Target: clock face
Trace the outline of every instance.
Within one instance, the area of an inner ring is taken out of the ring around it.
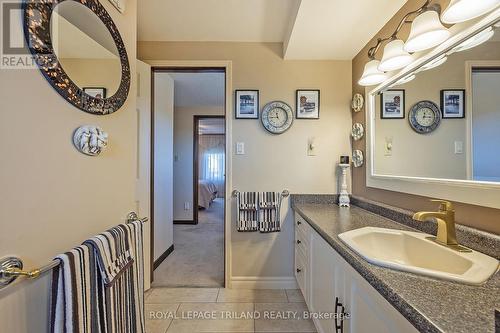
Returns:
[[[410,112],[409,121],[411,126],[417,133],[424,134],[433,132],[439,125],[441,120],[441,114],[438,106],[434,103],[430,101],[421,101],[416,104],[411,108]]]
[[[264,127],[270,132],[274,134],[280,134],[284,132],[292,125],[293,121],[293,113],[291,107],[287,104],[283,102],[271,102],[264,106],[261,119]]]

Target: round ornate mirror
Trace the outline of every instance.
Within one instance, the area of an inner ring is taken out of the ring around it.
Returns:
[[[26,0],[24,4],[25,35],[31,52],[41,71],[48,81],[60,95],[77,108],[89,113],[101,115],[115,112],[122,106],[127,98],[130,87],[130,71],[128,59],[125,47],[121,37],[110,16],[98,0],[50,0],[42,2],[31,0]]]

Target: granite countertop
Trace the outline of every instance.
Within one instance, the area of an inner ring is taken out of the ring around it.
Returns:
[[[368,226],[414,231],[418,231],[407,226],[355,206],[348,209],[340,207],[330,202],[316,203],[298,202],[292,204],[295,211],[299,214],[357,271],[390,303],[421,332],[462,332],[466,333],[475,332],[495,332],[495,309],[500,309],[500,276],[498,272],[483,285],[479,286],[473,286],[440,280],[380,267],[369,263],[349,248],[338,238],[338,234],[348,231]]]

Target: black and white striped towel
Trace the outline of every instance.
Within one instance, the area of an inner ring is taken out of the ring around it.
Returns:
[[[280,210],[281,206],[282,196],[281,192],[260,192],[258,196],[259,196],[259,228],[260,232],[266,233],[271,232],[279,232],[281,228]]]
[[[237,196],[237,224],[238,222],[237,231],[259,231],[258,218],[258,196],[257,192],[239,192]]]
[[[143,235],[142,222],[136,222],[120,225],[88,240],[82,245],[57,257],[62,263],[54,269],[52,283],[52,297],[51,332],[78,333],[145,333],[144,320]]]

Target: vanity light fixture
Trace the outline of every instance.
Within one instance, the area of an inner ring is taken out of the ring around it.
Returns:
[[[385,72],[396,70],[403,68],[410,64],[413,60],[413,57],[409,53],[404,50],[404,41],[397,39],[391,41],[384,47],[384,51],[383,56],[378,69]]]
[[[467,50],[475,47],[484,43],[490,39],[492,38],[495,33],[495,32],[492,27],[490,27],[486,29],[471,37],[454,48],[452,50],[449,54],[453,53]]]
[[[415,79],[416,77],[416,75],[415,74],[411,74],[399,80],[394,84],[394,86],[398,86],[409,82]]]
[[[452,0],[448,6],[443,12],[441,16],[442,22],[448,24],[453,24],[462,22],[476,18],[489,12],[500,5],[500,0]]]
[[[378,84],[384,81],[388,78],[388,75],[382,71],[378,69],[380,61],[373,59],[365,65],[363,74],[361,78],[358,83],[363,86],[369,86],[373,85]]]
[[[435,47],[448,39],[451,35],[450,31],[443,26],[439,19],[438,13],[434,10],[428,10],[416,17],[412,23],[411,30],[409,38],[405,44],[404,50],[412,53],[426,50]]]
[[[437,67],[443,64],[447,61],[448,58],[447,58],[446,54],[444,54],[440,56],[421,67],[419,71],[424,71],[432,69]]]

